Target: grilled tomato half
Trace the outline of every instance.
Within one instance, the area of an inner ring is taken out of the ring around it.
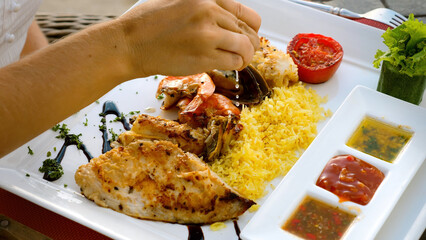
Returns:
[[[298,67],[298,74],[301,81],[308,83],[322,83],[330,79],[334,74],[338,68],[343,58],[343,48],[339,43],[330,37],[327,37],[319,34],[307,33],[300,33],[293,38],[287,47],[287,52],[292,58],[295,63]]]

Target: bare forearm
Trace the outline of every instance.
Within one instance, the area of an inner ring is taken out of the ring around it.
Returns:
[[[26,41],[22,51],[20,55],[21,58],[36,51],[48,46],[48,42],[47,39],[43,33],[35,20],[34,20],[28,29]]]
[[[0,140],[0,156],[21,145],[50,127],[91,103],[118,84],[128,79],[125,62],[122,56],[125,51],[117,30],[113,24],[103,24],[76,35],[63,40],[51,46],[26,57],[19,62],[0,69],[0,124],[0,131],[3,136]],[[108,39],[102,38],[105,33]],[[105,31],[110,31],[107,35]]]

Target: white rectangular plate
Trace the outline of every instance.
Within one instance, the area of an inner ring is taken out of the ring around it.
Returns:
[[[250,221],[242,233],[243,237],[251,240],[258,239],[300,239],[281,228],[294,212],[305,196],[315,197],[331,205],[355,213],[357,217],[342,239],[374,239],[377,233],[393,209],[396,203],[415,174],[426,158],[426,152],[422,149],[426,144],[426,125],[424,121],[426,117],[426,109],[397,99],[362,86],[358,86],[354,89],[313,142],[256,214]],[[384,173],[385,177],[372,199],[367,205],[363,206],[349,201],[340,203],[338,197],[325,189],[316,186],[316,182],[326,164],[332,157],[343,154],[350,154],[371,164]],[[396,126],[405,126],[414,133],[412,137],[393,163],[389,163],[349,147],[345,144],[366,115]]]
[[[87,162],[85,155],[74,147],[69,147],[63,160],[64,176],[55,182],[48,182],[42,179],[42,175],[38,170],[49,151],[55,156],[53,147],[60,148],[63,142],[55,138],[56,134],[52,130],[47,131],[24,145],[0,160],[0,187],[115,239],[185,239],[189,236],[186,226],[141,220],[130,217],[99,206],[84,198],[74,180],[74,174],[78,166]],[[278,0],[244,0],[240,2],[254,8],[262,17],[262,24],[260,35],[265,36],[283,52],[291,38],[298,33],[307,32],[318,33],[332,37],[341,43],[345,52],[343,61],[339,69],[332,79],[323,84],[310,86],[323,96],[328,95],[329,101],[324,107],[335,111],[352,89],[357,85],[363,85],[373,89],[377,86],[379,71],[373,68],[371,63],[377,48],[385,49],[381,39],[382,31],[368,26],[292,3]],[[64,121],[75,134],[83,133],[81,138],[93,156],[101,155],[102,135],[98,128],[101,119],[98,114],[102,111],[102,104],[108,100],[114,101],[123,113],[138,110],[142,112],[148,107],[154,107],[157,111],[149,114],[171,118],[175,116],[160,110],[161,101],[156,100],[154,94],[159,80],[152,77],[144,79],[136,79],[118,86],[98,100],[100,104],[94,103]],[[409,197],[421,190],[426,171],[424,167],[422,173],[401,199],[397,213],[394,218],[390,218],[381,232],[384,240],[388,236],[418,235],[425,227],[424,221],[426,214],[418,215],[426,199]],[[202,227],[206,239],[237,239],[233,223],[229,220],[225,229],[214,232],[207,226]],[[254,214],[247,212],[237,222],[242,230]],[[120,123],[108,123],[108,127],[119,133]],[[397,222],[401,220],[416,227],[400,227]],[[27,145],[35,151],[33,156],[28,155]],[[280,183],[281,177],[272,182]],[[266,198],[258,200],[261,205]],[[420,219],[422,223],[412,225]],[[426,106],[426,101],[422,101],[422,106]],[[87,119],[88,126],[83,126]],[[114,118],[109,116],[107,121]],[[325,124],[321,123],[319,129]],[[27,172],[31,177],[26,177]],[[69,185],[65,189],[64,184]]]

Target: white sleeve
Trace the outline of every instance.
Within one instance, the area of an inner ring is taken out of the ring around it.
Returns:
[[[18,60],[26,39],[28,29],[33,20],[39,6],[42,0],[1,0],[0,3],[0,68]]]

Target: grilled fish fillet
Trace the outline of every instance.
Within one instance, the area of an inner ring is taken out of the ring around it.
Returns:
[[[208,132],[206,129],[198,128],[193,128],[185,124],[179,124],[178,122],[157,117],[141,114],[134,122],[131,131],[127,131],[121,134],[118,138],[118,143],[124,146],[138,139],[146,139],[167,140],[177,144],[184,151],[193,153],[197,155],[203,154],[205,150],[205,140],[208,136]]]
[[[75,175],[76,182],[85,196],[101,206],[110,208],[116,211],[138,218],[185,224],[206,224],[235,218],[244,213],[254,202],[241,196],[234,190],[226,184],[202,161],[196,155],[184,152],[176,145],[168,141],[137,140],[124,147],[119,147],[91,160],[88,164],[80,166]]]

